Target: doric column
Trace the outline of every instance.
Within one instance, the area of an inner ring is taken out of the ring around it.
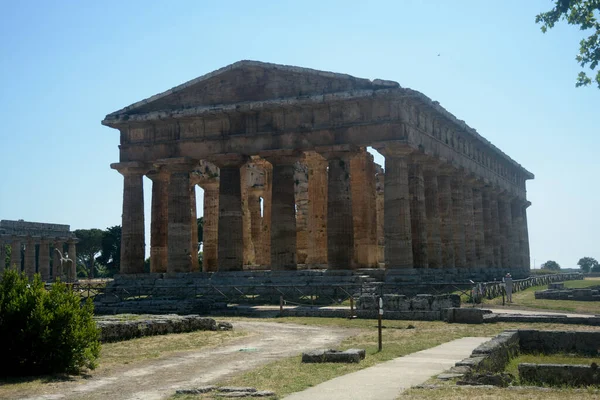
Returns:
[[[121,250],[120,273],[125,274],[143,273],[145,252],[144,209],[143,184],[143,175],[148,171],[148,167],[144,164],[137,162],[125,162],[119,163],[111,164],[111,168],[115,169],[124,176],[123,205],[121,235]]]
[[[499,197],[498,204],[500,232],[501,256],[502,268],[509,269],[514,267],[513,263],[511,246],[513,241],[511,206],[510,205],[510,198],[506,195]]]
[[[440,219],[440,232],[442,248],[442,264],[444,268],[455,268],[455,262],[454,229],[453,209],[451,183],[451,176],[445,171],[441,170],[437,178],[438,184],[439,211]]]
[[[372,268],[377,266],[377,230],[375,172],[373,160],[373,156],[363,148],[350,159],[350,173],[353,211],[354,245],[355,250],[354,259],[358,267],[365,268]]]
[[[354,237],[352,199],[350,175],[350,159],[351,153],[347,151],[324,150],[326,151],[320,153],[328,160],[328,184],[327,207],[327,245],[328,263],[329,269],[350,269],[354,267]]]
[[[500,225],[499,218],[498,197],[498,193],[494,191],[490,192],[490,205],[491,231],[491,237],[493,253],[493,264],[495,268],[501,268],[505,266],[502,263],[501,257],[500,244]]]
[[[168,256],[167,242],[168,228],[168,196],[169,174],[163,169],[158,169],[147,174],[148,178],[152,180],[152,194],[151,217],[151,235],[150,242],[151,246],[150,253],[150,272],[155,273],[162,273],[167,272]]]
[[[47,239],[41,239],[39,249],[39,272],[41,276],[42,281],[47,282],[50,280],[50,253],[49,248],[50,244]]]
[[[263,160],[264,178],[263,205],[262,248],[261,255],[262,265],[270,268],[271,260],[271,243],[270,239],[271,235],[271,222],[272,190],[272,165],[265,160]]]
[[[298,264],[305,264],[308,254],[308,217],[308,168],[305,163],[299,161],[294,164],[294,185],[296,216],[296,239],[297,243],[296,247],[297,261]]]
[[[240,167],[240,194],[242,214],[242,225],[243,229],[242,231],[243,253],[243,265],[255,265],[255,248],[252,240],[251,229],[251,218],[248,205],[249,177],[253,172],[248,162]]]
[[[47,239],[41,239],[39,249],[39,272],[41,276],[42,281],[46,282],[50,281],[50,253],[49,248],[50,244]]]
[[[243,229],[241,191],[241,184],[240,167],[246,162],[247,158],[241,155],[235,154],[218,157],[213,159],[214,163],[220,168],[219,205],[218,238],[218,271],[241,271],[243,268]]]
[[[523,218],[522,213],[524,200],[516,198],[510,203],[512,220],[511,223],[511,243],[509,244],[511,257],[511,263],[514,268],[522,269],[524,268],[523,261],[522,238],[523,232],[522,228],[523,222]]]
[[[64,242],[57,240],[54,242],[54,248],[52,251],[52,278],[55,282],[59,278],[60,278],[64,275],[64,271],[62,271],[60,254],[56,250],[57,248],[64,257]]]
[[[426,208],[425,204],[424,183],[422,166],[413,159],[408,166],[409,176],[409,188],[411,201],[410,203],[413,258],[414,268],[428,268],[428,241]]]
[[[305,154],[305,161],[308,167],[308,204],[309,208],[308,217],[308,251],[306,263],[312,265],[323,266],[327,264],[327,167],[328,163],[322,156],[315,152],[309,152]]]
[[[29,278],[33,278],[36,272],[35,257],[36,252],[35,249],[35,242],[32,237],[28,237],[26,242],[25,253],[24,266],[24,270],[26,274]]]
[[[443,267],[441,233],[440,228],[439,197],[438,180],[438,174],[437,167],[427,162],[424,166],[423,177],[424,175],[424,189],[425,203],[427,222],[427,227],[428,259],[430,268],[439,268]]]
[[[203,211],[204,215],[203,238],[203,272],[216,272],[218,269],[218,236],[219,214],[219,181],[213,181],[215,182],[205,183],[202,186],[204,193],[204,198]]]
[[[473,189],[469,179],[466,179],[463,186],[464,210],[464,217],[465,243],[465,258],[466,266],[470,268],[477,266],[475,242],[474,210],[473,205]]]
[[[190,189],[191,191],[190,173],[197,163],[196,161],[186,158],[161,159],[156,163],[169,174],[167,214],[168,212],[167,245],[167,272],[174,273],[189,272],[193,270],[192,232],[191,198]]]
[[[411,215],[411,210],[407,158],[412,150],[401,144],[389,143],[383,146],[378,146],[377,150],[385,156],[384,201],[385,264],[387,269],[398,268],[413,268],[413,262]]]
[[[198,257],[198,238],[197,215],[196,192],[196,183],[190,183],[190,223],[191,231],[190,250],[192,261],[191,270],[189,270],[193,272],[199,270]]]
[[[11,243],[11,251],[10,268],[11,268],[17,271],[21,271],[21,241],[14,237]]]
[[[475,250],[476,267],[487,267],[485,251],[485,234],[482,192],[480,185],[478,183],[473,189],[473,212],[474,216]]]
[[[250,187],[248,191],[248,207],[250,215],[250,226],[252,241],[255,253],[255,261],[257,265],[261,265],[261,252],[263,239],[262,234],[261,199],[262,189],[258,189]]]
[[[67,275],[67,280],[70,282],[77,280],[76,267],[77,254],[76,251],[76,241],[74,240],[69,240],[68,242],[67,240],[68,248],[68,253],[69,259],[73,260],[72,261],[71,270],[64,273]],[[41,255],[40,258],[41,260]]]
[[[455,267],[459,268],[463,268],[467,266],[466,259],[465,236],[465,214],[464,191],[464,184],[462,175],[458,173],[452,177],[451,183],[453,214],[453,227],[455,262]]]
[[[490,268],[495,267],[494,252],[493,226],[492,219],[490,197],[490,192],[488,188],[484,188],[481,190],[482,204],[483,227],[484,235],[484,265]]]
[[[385,173],[381,165],[375,164],[376,174],[376,214],[377,236],[377,259],[378,263],[385,263],[385,250],[384,213],[384,197]]]
[[[527,212],[527,208],[531,205],[532,202],[526,201],[522,209],[522,237],[521,235],[523,241],[522,246],[523,246],[522,251],[523,265],[525,270],[528,272],[530,271],[530,252],[528,232]]]
[[[275,153],[260,154],[271,163],[273,167],[272,174],[272,195],[271,218],[271,270],[293,270],[297,268],[297,250],[295,197],[294,184],[295,164],[299,158],[299,153],[279,151]]]

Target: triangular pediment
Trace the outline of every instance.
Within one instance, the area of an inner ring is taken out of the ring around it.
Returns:
[[[252,61],[240,61],[180,85],[169,90],[133,104],[123,109],[107,115],[107,120],[128,115],[142,114],[160,111],[178,110],[259,101],[265,101],[361,90],[373,90],[400,86],[396,82],[363,79],[344,74],[321,71],[311,69]]]

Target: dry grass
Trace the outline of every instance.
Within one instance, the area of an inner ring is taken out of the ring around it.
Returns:
[[[441,322],[409,321],[384,321],[383,344],[383,352],[377,352],[377,323],[373,320],[359,320],[312,318],[279,318],[275,321],[311,325],[345,327],[359,329],[358,334],[343,341],[339,349],[356,348],[366,348],[367,358],[359,364],[302,364],[299,356],[276,361],[221,383],[222,385],[251,386],[261,390],[271,390],[281,396],[302,390],[338,376],[371,366],[391,359],[436,346],[458,338],[470,336],[485,336],[492,337],[505,330],[523,328],[523,326],[515,323],[505,323],[474,325],[448,324]],[[552,330],[556,329],[567,330],[593,330],[598,328],[556,324],[529,324],[526,328]],[[190,396],[189,399],[198,399],[203,398]],[[410,324],[415,329],[407,329]]]
[[[535,300],[535,291],[545,290],[548,286],[536,286],[517,293],[513,293],[513,303],[511,303],[510,308],[521,308],[546,310],[550,311],[567,312],[587,314],[596,314],[600,313],[600,302],[586,301],[562,300]],[[600,278],[586,278],[585,280],[565,281],[565,288],[584,288],[600,285]],[[483,305],[502,305],[502,297],[491,299],[492,300],[484,299]]]

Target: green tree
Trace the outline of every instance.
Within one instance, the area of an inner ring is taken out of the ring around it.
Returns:
[[[577,26],[583,31],[590,31],[589,38],[580,40],[580,46],[579,53],[576,57],[577,62],[584,68],[589,65],[589,69],[593,71],[595,70],[600,60],[600,22],[598,21],[600,10],[600,0],[554,0],[554,8],[549,11],[541,13],[536,16],[536,23],[542,24],[541,30],[545,33],[561,20],[566,20],[568,24]],[[600,89],[600,71],[597,72],[595,78],[590,78],[583,70],[578,75],[576,85],[577,87],[590,85],[594,79]]]
[[[555,271],[560,271],[561,268],[559,264],[555,261],[550,260],[542,264],[542,269],[545,269]]]
[[[584,257],[579,260],[577,264],[584,273],[589,273],[592,269],[596,268],[597,269],[599,265],[598,261],[595,259],[591,257]]]
[[[108,228],[103,232],[100,255],[97,260],[104,265],[105,265],[108,271],[107,275],[112,276],[120,271],[121,236],[121,225],[117,225]]]
[[[93,319],[93,305],[90,299],[82,306],[80,298],[63,283],[59,282],[52,284],[50,290],[46,290],[38,273],[31,282],[26,275],[13,270],[6,270],[0,278],[0,337],[2,360],[0,364],[0,376],[15,376],[36,375],[65,372],[78,373],[83,368],[94,368],[100,351],[99,332]]]
[[[205,218],[201,217],[197,219],[197,226],[198,238],[198,242],[201,243],[203,242],[203,231],[204,219]]]
[[[5,248],[5,256],[6,254],[5,260],[0,260],[0,262],[4,261],[5,264],[3,265],[11,267],[10,266],[11,252],[11,246],[9,245],[3,245]]]
[[[102,248],[102,240],[104,231],[95,228],[93,229],[83,229],[75,230],[74,232],[79,241],[77,245],[77,259],[88,268],[88,278],[94,278],[95,272],[94,273],[96,259]]]

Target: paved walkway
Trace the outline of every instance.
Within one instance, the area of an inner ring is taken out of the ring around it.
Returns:
[[[294,400],[395,400],[401,392],[415,385],[423,383],[431,377],[451,368],[457,362],[470,356],[475,347],[491,339],[479,337],[467,337],[449,342],[433,348],[421,351],[329,380],[306,390],[289,395],[285,399]]]

